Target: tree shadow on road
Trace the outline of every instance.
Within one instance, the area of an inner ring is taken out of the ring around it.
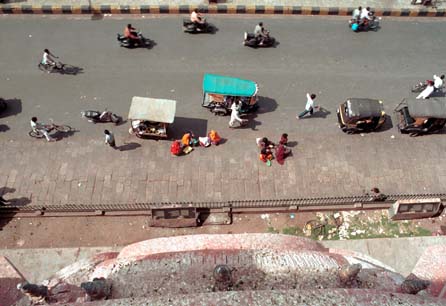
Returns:
[[[0,118],[6,117],[9,116],[16,115],[22,112],[22,100],[20,99],[15,98],[11,99],[6,99],[0,98],[0,103],[4,103],[5,105],[5,109],[1,112],[0,113]]]

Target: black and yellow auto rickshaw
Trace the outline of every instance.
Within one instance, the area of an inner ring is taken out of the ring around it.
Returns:
[[[369,132],[377,129],[383,125],[385,121],[385,114],[382,101],[373,99],[359,98],[349,98],[344,103],[340,104],[337,111],[337,115],[340,129],[345,133],[350,134],[364,132]]]
[[[398,128],[401,133],[409,134],[411,137],[425,134],[434,133],[440,131],[445,126],[446,120],[446,99],[442,97],[443,98],[431,98],[423,100],[418,100],[414,98],[404,99],[395,109],[398,119]]]

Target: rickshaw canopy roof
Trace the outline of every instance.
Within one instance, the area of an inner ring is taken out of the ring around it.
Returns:
[[[245,80],[233,77],[223,76],[211,74],[205,74],[203,80],[203,90],[205,93],[209,93],[225,95],[232,96],[245,96],[250,97],[255,95],[258,91],[258,87],[256,83],[249,80]]]
[[[431,98],[423,100],[413,99],[415,98],[405,99],[405,102],[408,107],[411,117],[419,117],[442,118],[446,118],[446,98]]]
[[[348,108],[348,113],[349,117],[358,117],[362,118],[367,117],[377,117],[382,115],[383,107],[382,101],[374,99],[360,98],[350,98],[346,100]]]
[[[154,122],[169,123],[173,123],[175,115],[176,109],[176,100],[158,99],[154,98],[138,97],[136,96],[132,98],[132,102],[130,108],[128,118],[130,120],[146,120]]]

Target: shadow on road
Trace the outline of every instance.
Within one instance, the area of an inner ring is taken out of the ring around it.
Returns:
[[[174,139],[181,139],[185,132],[190,131],[197,137],[202,137],[207,135],[208,129],[207,124],[208,126],[208,120],[193,118],[175,117],[175,121],[169,128],[169,136]]]
[[[388,115],[384,115],[385,119],[385,121],[384,123],[378,131],[381,132],[383,132],[389,130],[393,128],[393,125],[391,116]]]
[[[9,126],[8,126],[4,124],[0,124],[0,132],[5,132],[9,130],[10,130]]]
[[[123,145],[118,147],[117,149],[121,151],[126,151],[133,150],[142,146],[138,143],[130,142],[131,143],[126,143]]]
[[[69,75],[76,75],[82,73],[84,69],[83,68],[71,65],[65,64],[64,69],[62,70],[56,70],[62,74]]]
[[[259,100],[258,102],[259,108],[257,112],[259,114],[275,111],[277,109],[278,103],[274,99],[266,97],[260,96],[259,95]]]
[[[22,112],[22,100],[20,99],[15,98],[11,99],[4,99],[0,98],[0,103],[2,103],[6,104],[6,108],[1,112],[0,113],[0,118],[18,114]]]
[[[67,138],[73,135],[77,132],[79,132],[78,130],[72,129],[71,131],[67,132],[63,132],[57,131],[53,134],[50,136],[57,140],[58,141],[64,139],[62,138]]]

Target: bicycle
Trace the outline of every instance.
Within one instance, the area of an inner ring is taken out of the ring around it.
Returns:
[[[334,213],[334,214],[330,216],[326,216],[323,220],[311,220],[305,223],[304,232],[308,235],[316,238],[321,236],[325,238],[329,235],[332,230],[331,228],[336,228],[337,232],[343,223],[343,219],[342,215],[338,213]]]
[[[50,133],[50,132],[56,130],[54,131],[66,133],[72,131],[72,129],[70,126],[66,125],[62,125],[50,124],[51,125],[47,125],[44,127],[47,132]],[[37,130],[32,130],[29,132],[29,136],[36,138],[43,138],[46,136],[38,130],[36,129]]]
[[[39,62],[38,67],[40,70],[48,73],[52,73],[54,71],[64,74],[66,69],[66,67],[67,65],[62,63],[58,61],[59,62],[54,62],[54,64],[44,64],[41,62]]]

